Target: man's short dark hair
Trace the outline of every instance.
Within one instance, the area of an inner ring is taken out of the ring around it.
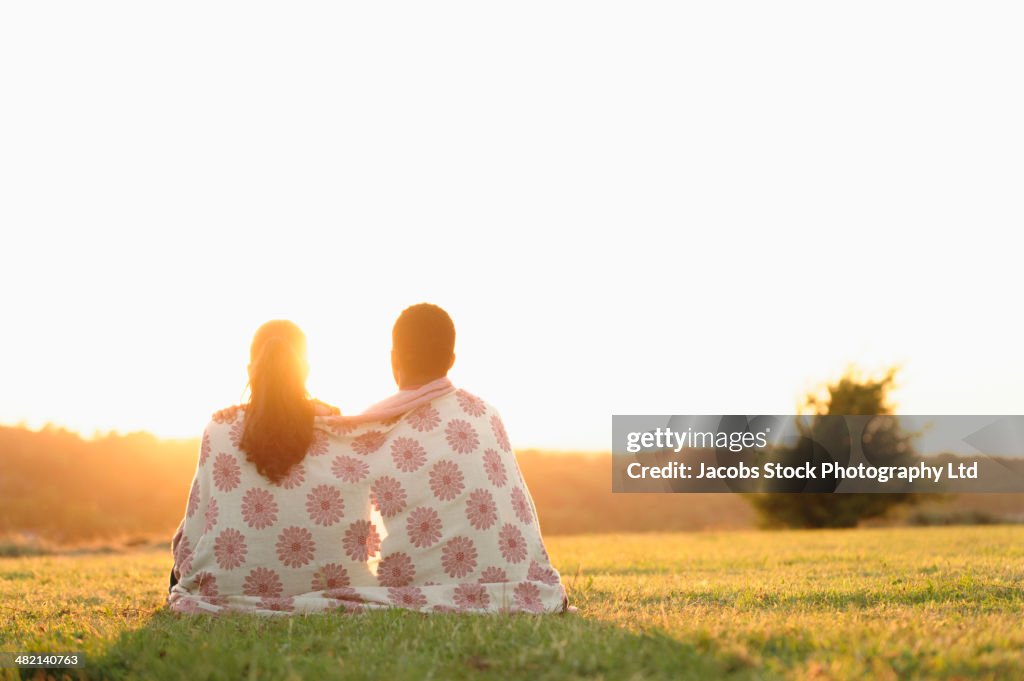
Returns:
[[[397,354],[404,374],[422,377],[440,377],[446,375],[454,352],[455,334],[454,324],[448,314],[441,308],[433,304],[421,303],[406,308],[399,316],[393,327],[393,347]]]

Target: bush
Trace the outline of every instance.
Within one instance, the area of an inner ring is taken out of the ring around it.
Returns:
[[[896,377],[895,367],[880,377],[865,377],[851,368],[836,383],[828,385],[824,396],[808,395],[805,406],[813,413],[809,426],[798,420],[802,436],[795,446],[781,452],[783,458],[799,461],[814,459],[817,463],[830,452],[849,451],[849,433],[836,428],[836,421],[821,417],[836,415],[885,415],[894,413],[887,397]],[[918,503],[918,495],[902,493],[886,494],[846,494],[818,493],[797,494],[770,493],[747,496],[758,513],[762,525],[766,527],[819,528],[855,528],[861,520],[883,516],[897,505]],[[889,465],[908,462],[914,457],[913,434],[902,432],[898,419],[882,419],[875,422],[876,427],[864,435],[864,447],[871,450],[871,460],[881,463],[882,458]]]

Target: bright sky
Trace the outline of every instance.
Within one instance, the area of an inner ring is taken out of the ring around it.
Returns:
[[[290,317],[308,332],[314,393],[352,413],[390,393],[390,324],[405,305],[427,300],[448,308],[459,331],[453,380],[499,407],[517,447],[609,449],[612,413],[792,413],[802,393],[855,361],[871,369],[900,361],[906,368],[897,398],[903,413],[1024,413],[1020,231],[1024,221],[1024,41],[1020,40],[1024,8],[1013,2],[545,2],[509,3],[4,3],[0,8],[0,291],[4,308],[0,346],[0,423],[61,423],[83,431],[148,429],[165,436],[196,436],[213,410],[241,399],[250,335],[267,318]]]

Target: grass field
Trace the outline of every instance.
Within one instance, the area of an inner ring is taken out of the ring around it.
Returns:
[[[398,611],[267,620],[244,616],[187,618],[161,610],[168,556],[150,550],[120,555],[50,556],[0,559],[0,650],[85,652],[89,666],[70,672],[71,678],[219,679],[299,678],[416,679],[502,678],[707,679],[803,679],[1024,678],[1024,527],[930,528],[819,532],[762,532],[554,537],[547,542],[579,615],[535,617],[424,615]],[[5,669],[0,674],[15,679],[19,670]]]

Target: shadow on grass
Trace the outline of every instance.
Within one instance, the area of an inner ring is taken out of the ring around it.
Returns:
[[[119,636],[101,658],[88,661],[87,678],[132,679],[268,679],[291,678],[326,679],[467,679],[487,678],[512,679],[635,678],[654,679],[763,678],[747,659],[715,649],[712,641],[680,642],[659,631],[638,633],[580,615],[506,616],[437,614],[425,615],[397,610],[348,615],[339,613],[266,619],[251,615],[183,616],[161,610],[136,629]]]

